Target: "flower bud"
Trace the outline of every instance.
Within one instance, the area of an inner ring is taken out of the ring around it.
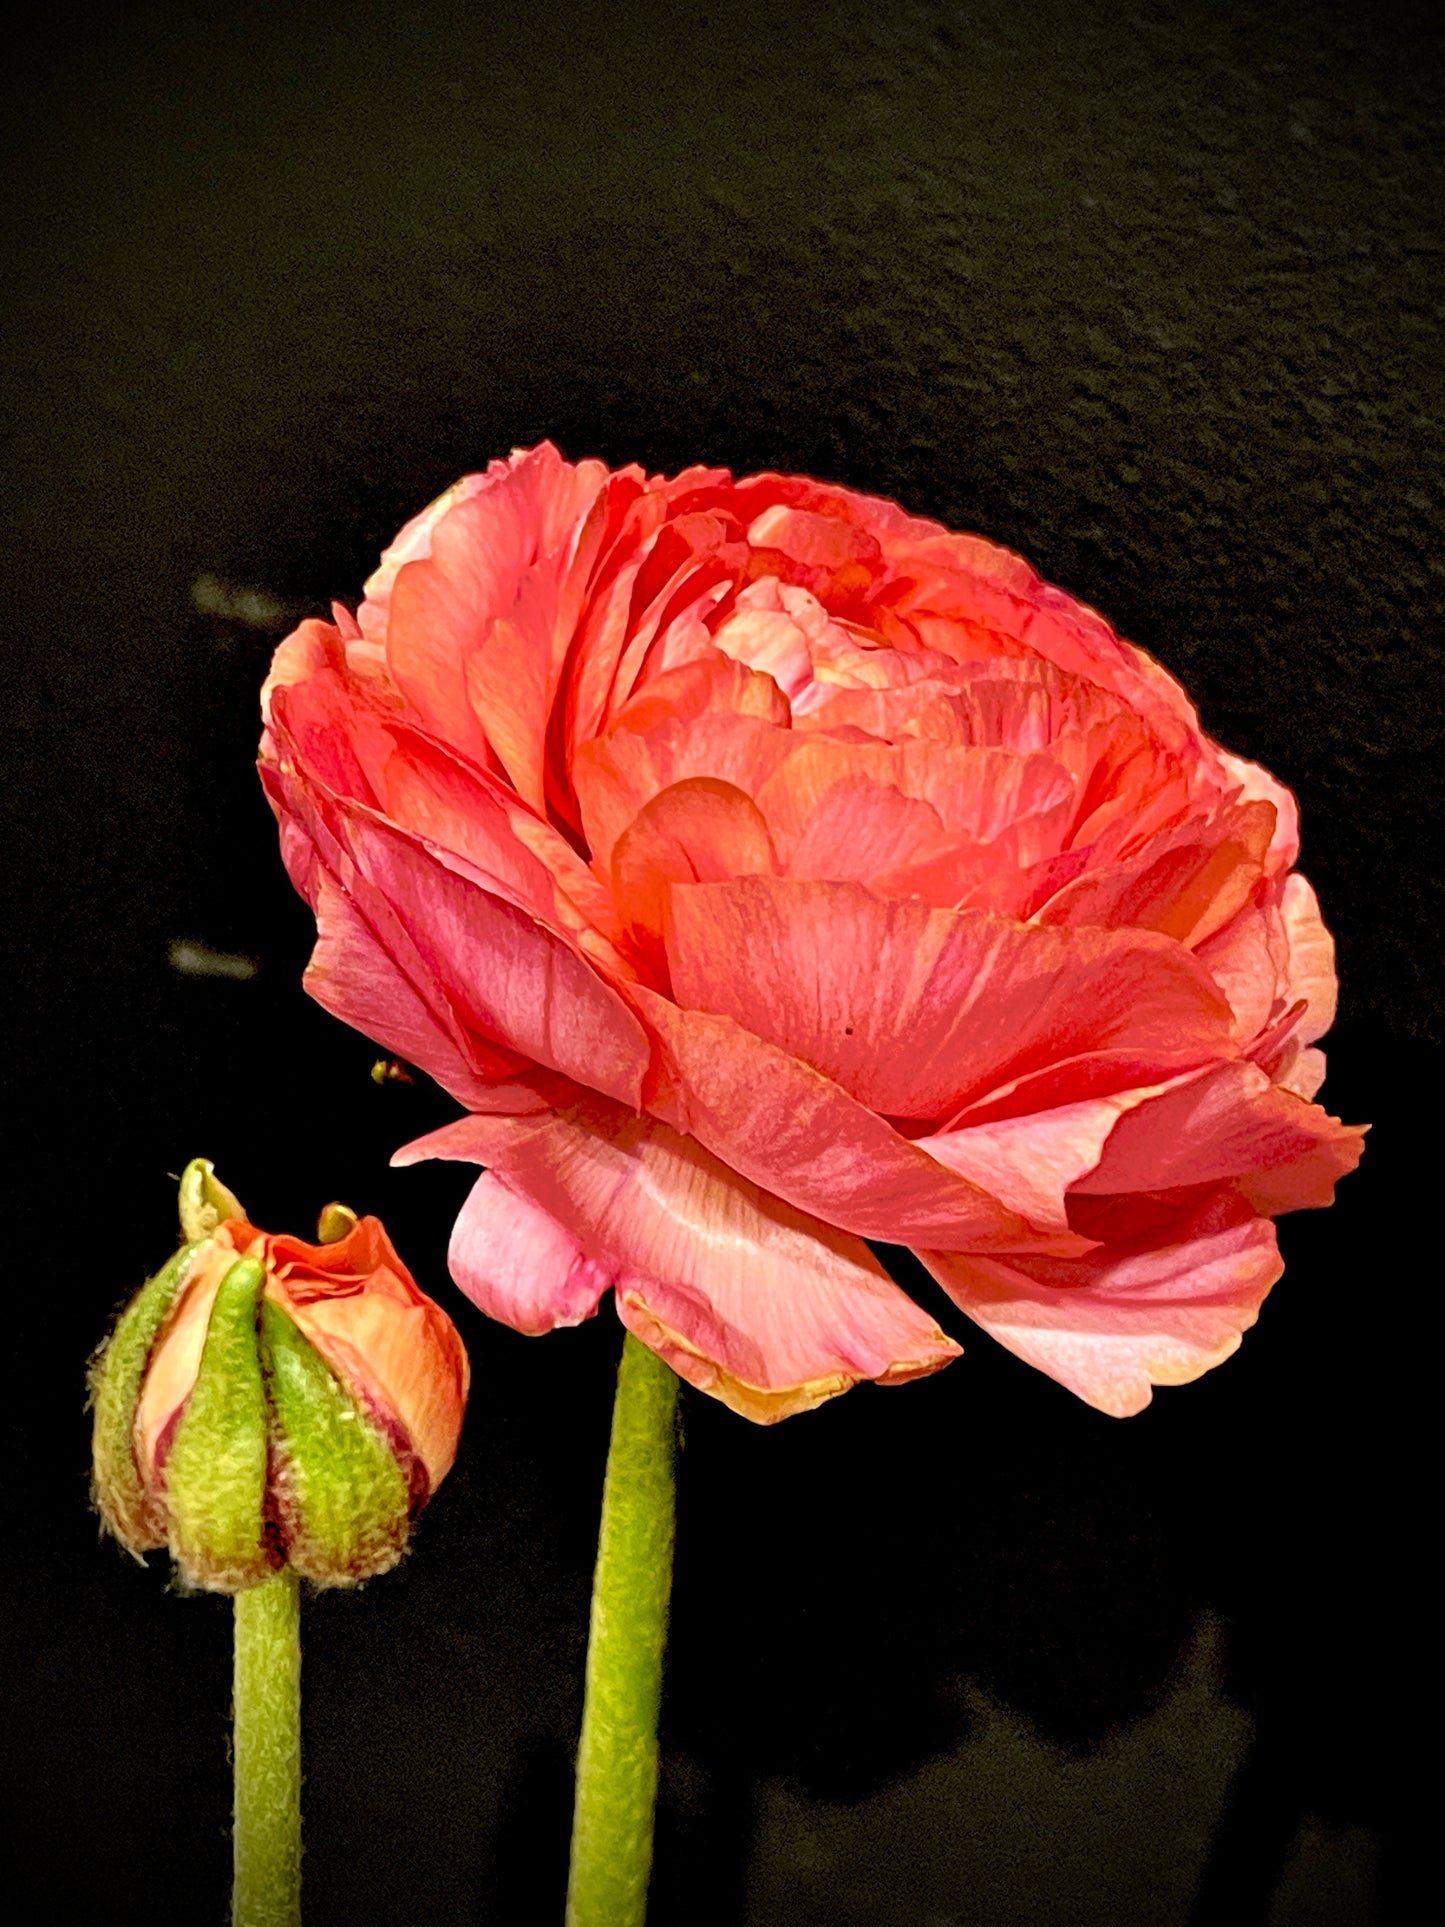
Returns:
[[[418,1290],[378,1222],[333,1203],[322,1213],[317,1245],[255,1228],[204,1160],[196,1160],[181,1179],[181,1215],[187,1242],[127,1307],[92,1366],[94,1491],[106,1527],[137,1556],[166,1544],[191,1585],[235,1593],[259,1582],[286,1563],[321,1585],[351,1584],[390,1568],[406,1548],[412,1520],[453,1463],[468,1386],[467,1356],[450,1318]]]

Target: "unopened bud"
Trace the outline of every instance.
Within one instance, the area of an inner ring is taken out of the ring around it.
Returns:
[[[318,1245],[259,1231],[236,1208],[181,1251],[133,1300],[92,1367],[95,1491],[105,1525],[135,1554],[166,1544],[190,1584],[233,1593],[258,1583],[286,1563],[320,1584],[353,1584],[395,1565],[407,1545],[413,1519],[454,1460],[468,1385],[467,1357],[449,1317],[416,1288],[378,1222],[333,1205],[323,1211]],[[233,1198],[198,1159],[182,1178],[182,1221],[193,1230]]]

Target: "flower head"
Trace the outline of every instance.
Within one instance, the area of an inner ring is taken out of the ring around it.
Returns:
[[[465,479],[401,531],[353,615],[305,623],[280,646],[265,694],[262,769],[291,873],[319,923],[307,987],[324,1005],[442,1083],[469,1115],[399,1154],[486,1165],[455,1227],[451,1268],[476,1303],[525,1332],[579,1322],[613,1286],[621,1319],[692,1382],[760,1420],[806,1408],[864,1378],[893,1383],[938,1369],[959,1349],[889,1278],[865,1241],[910,1245],[961,1308],[1003,1343],[1105,1411],[1125,1414],[1230,1354],[1280,1270],[1272,1215],[1329,1201],[1361,1138],[1314,1104],[1335,996],[1332,945],[1297,859],[1295,799],[1266,772],[1216,746],[1165,669],[1010,553],[854,492],[801,478],[694,469],[671,479],[566,462],[546,443]]]
[[[93,1364],[95,1491],[105,1525],[135,1554],[167,1545],[190,1583],[218,1591],[242,1591],[286,1563],[322,1584],[350,1584],[390,1568],[405,1550],[411,1522],[453,1463],[468,1387],[467,1357],[450,1319],[417,1289],[378,1221],[332,1205],[322,1215],[320,1244],[264,1232],[250,1223],[203,1159],[188,1165],[180,1190],[184,1244],[131,1302]]]

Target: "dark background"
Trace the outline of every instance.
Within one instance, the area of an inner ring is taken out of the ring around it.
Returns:
[[[83,1361],[118,1303],[170,1248],[175,1171],[206,1153],[263,1223],[305,1231],[332,1194],[379,1213],[472,1346],[477,1380],[461,1460],[397,1574],[307,1606],[308,1927],[558,1921],[590,1566],[618,1328],[612,1316],[541,1342],[486,1324],[445,1279],[445,1236],[469,1175],[446,1165],[391,1173],[389,1151],[451,1111],[437,1093],[371,1083],[372,1049],[303,998],[309,919],[285,884],[253,772],[257,689],[277,633],[334,594],[352,601],[388,534],[459,472],[548,434],[572,457],[803,469],[1010,543],[1180,674],[1224,743],[1271,766],[1302,798],[1304,860],[1339,939],[1344,1001],[1324,1100],[1376,1129],[1335,1210],[1284,1222],[1287,1274],[1235,1361],[1120,1424],[1006,1356],[919,1284],[968,1355],[941,1377],[762,1430],[688,1397],[654,1927],[1354,1926],[1415,1919],[1408,1740],[1439,1748],[1422,1696],[1417,1459],[1438,1265],[1421,1222],[1438,1198],[1438,1131],[1411,1122],[1440,1088],[1442,58],[1429,6],[1089,0],[655,6],[35,7],[7,52],[5,709],[13,1039],[7,1048],[7,1546],[4,1886],[27,1921],[225,1918],[229,1611],[100,1545],[88,1503]],[[255,960],[247,978],[174,968],[178,940]]]

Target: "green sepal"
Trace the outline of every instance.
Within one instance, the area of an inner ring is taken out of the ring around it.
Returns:
[[[190,1272],[192,1258],[199,1247],[194,1243],[182,1246],[163,1269],[143,1286],[123,1311],[111,1336],[93,1357],[88,1375],[94,1415],[92,1443],[93,1493],[105,1525],[124,1546],[137,1556],[166,1544],[165,1506],[142,1486],[134,1450],[134,1424],[147,1366],[158,1336]]]
[[[192,1585],[234,1593],[264,1580],[280,1563],[266,1523],[269,1448],[266,1398],[257,1331],[258,1306],[266,1275],[260,1261],[245,1257],[231,1266],[220,1284],[210,1318],[197,1379],[177,1427],[165,1469],[172,1555]]]
[[[290,1564],[303,1576],[323,1585],[350,1585],[390,1569],[402,1556],[409,1534],[409,1490],[407,1478],[388,1440],[285,1311],[268,1298],[261,1306],[262,1346],[271,1399],[276,1455],[272,1489]]]

